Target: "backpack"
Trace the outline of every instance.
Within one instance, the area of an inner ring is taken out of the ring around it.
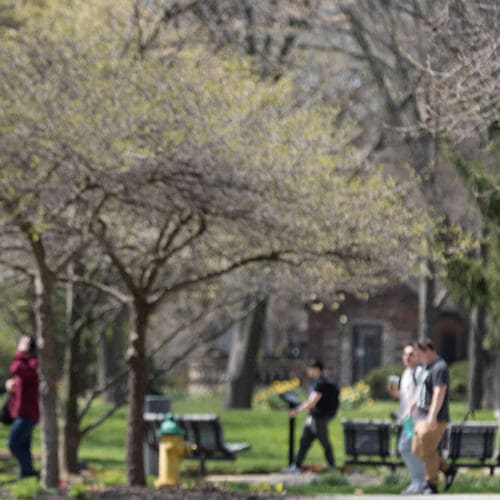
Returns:
[[[322,378],[321,383],[321,388],[315,389],[322,394],[322,397],[314,408],[309,411],[313,417],[323,417],[327,416],[333,418],[337,413],[339,406],[339,396],[340,392],[337,385]]]
[[[327,382],[327,387],[330,398],[329,399],[329,411],[334,417],[338,410],[340,402],[339,398],[340,392],[339,388],[335,383],[331,382]]]
[[[10,413],[8,408],[9,400],[9,396],[7,396],[7,397],[2,405],[1,404],[0,411],[0,422],[4,424],[5,425],[11,425],[14,419],[13,418]]]

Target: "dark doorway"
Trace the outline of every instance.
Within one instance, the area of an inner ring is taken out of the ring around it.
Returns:
[[[462,318],[458,314],[442,313],[439,318],[436,328],[436,348],[441,357],[449,363],[465,360],[467,356],[467,345],[465,331],[465,324]]]
[[[457,334],[454,332],[444,332],[441,336],[441,351],[440,356],[449,364],[459,360],[457,355],[458,351]]]
[[[381,360],[381,346],[382,328],[378,325],[358,325],[353,328],[353,381],[357,381],[361,379],[371,370],[376,367],[380,366]]]

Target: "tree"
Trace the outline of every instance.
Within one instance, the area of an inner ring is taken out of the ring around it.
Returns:
[[[59,479],[57,406],[57,377],[59,372],[56,353],[53,300],[57,280],[87,244],[88,222],[92,220],[96,206],[88,203],[92,198],[84,199],[84,192],[92,190],[93,164],[82,153],[82,144],[96,144],[103,139],[102,131],[82,127],[82,112],[93,114],[95,101],[91,103],[92,74],[83,53],[80,61],[76,64],[77,46],[69,43],[68,39],[57,39],[61,34],[54,28],[48,37],[49,28],[43,25],[34,27],[26,21],[21,30],[6,33],[0,52],[0,93],[4,104],[0,112],[0,141],[3,154],[0,160],[0,173],[2,181],[0,189],[2,244],[2,265],[16,271],[20,270],[32,278],[35,295],[36,336],[39,350],[40,368],[42,459],[42,483],[49,487],[56,487]]]
[[[471,411],[488,401],[492,404],[499,399],[499,392],[495,392],[489,380],[494,380],[498,362],[498,347],[495,332],[498,316],[494,290],[498,275],[495,268],[498,233],[498,178],[495,174],[495,152],[498,148],[498,137],[494,134],[498,127],[498,105],[500,98],[498,82],[499,58],[498,59],[500,9],[498,3],[493,1],[475,2],[449,1],[447,13],[435,33],[434,45],[438,51],[443,46],[448,48],[448,57],[442,60],[430,60],[426,70],[427,85],[440,98],[430,101],[421,127],[442,138],[446,145],[445,149],[476,203],[479,210],[481,220],[474,232],[479,242],[478,248],[466,255],[452,257],[447,269],[448,283],[454,295],[470,309],[469,348],[470,365],[468,398]]]
[[[277,3],[270,1],[242,2],[237,5],[225,0],[215,0],[211,2],[188,1],[174,6],[169,4],[160,12],[148,3],[137,1],[134,13],[134,40],[142,52],[171,43],[175,38],[167,34],[176,21],[184,43],[198,44],[201,38],[215,49],[228,46],[253,57],[260,66],[262,76],[272,76],[277,79],[291,71],[304,86],[306,96],[320,96],[344,95],[344,102],[354,101],[353,106],[346,106],[337,117],[340,125],[347,116],[364,123],[363,132],[352,138],[368,152],[367,163],[387,162],[397,164],[408,162],[422,179],[422,191],[428,203],[441,214],[449,210],[442,202],[448,198],[441,192],[440,172],[445,171],[439,159],[439,145],[435,133],[420,125],[428,119],[428,110],[436,100],[436,92],[427,82],[427,65],[447,61],[454,48],[445,38],[446,31],[451,25],[446,15],[456,9],[453,1],[432,2],[421,0],[414,2],[371,0],[367,2],[312,2],[290,1]],[[430,257],[422,261],[420,304],[420,335],[431,337],[437,316],[436,303],[436,262]],[[199,26],[194,39],[188,31],[191,26]],[[431,254],[432,240],[425,243]],[[429,228],[427,239],[433,239]]]
[[[77,474],[81,469],[78,457],[79,447],[84,437],[103,422],[125,403],[124,397],[116,397],[126,378],[125,366],[119,364],[121,350],[119,341],[114,343],[114,356],[116,360],[102,377],[93,372],[91,367],[100,365],[101,360],[107,353],[102,346],[96,354],[95,347],[102,344],[107,330],[123,329],[123,322],[119,321],[123,309],[95,290],[79,286],[69,282],[65,284],[66,328],[67,346],[65,355],[62,406],[63,420],[61,436],[61,466],[64,474]],[[88,414],[93,401],[101,395],[112,392],[115,397],[107,399],[111,406],[99,416],[83,421]],[[123,338],[123,332],[119,332],[118,336]]]
[[[291,66],[300,73],[318,74],[324,66],[319,54],[328,53],[327,61],[333,61],[332,53],[342,53],[349,68],[335,66],[337,71],[348,76],[353,95],[363,94],[362,102],[368,104],[362,112],[358,104],[345,112],[352,115],[352,111],[366,123],[364,138],[372,138],[370,161],[381,156],[394,163],[407,160],[422,178],[423,192],[428,203],[450,220],[463,218],[447,200],[458,196],[442,192],[444,181],[454,174],[440,152],[440,144],[447,140],[458,141],[484,131],[497,120],[498,96],[498,6],[496,1],[466,2],[455,0],[402,2],[398,0],[358,2],[294,2],[278,3],[263,1],[236,4],[222,0],[209,2],[189,1],[164,5],[160,12],[150,3],[137,1],[134,8],[132,39],[141,54],[167,44],[175,45],[177,38],[170,36],[168,29],[175,25],[182,34],[183,43],[199,43],[201,39],[189,37],[188,30],[194,25],[204,29],[195,32],[215,48],[229,46],[258,60],[262,75],[280,78]],[[431,335],[437,316],[436,277],[440,272],[435,242],[429,229],[426,245],[430,256],[423,261],[420,300],[420,336]],[[464,199],[463,187],[455,184],[455,188]],[[308,55],[307,62],[299,55],[304,49]],[[324,93],[340,92],[338,86]],[[317,65],[311,71],[311,59]]]
[[[227,408],[250,408],[253,394],[253,385],[257,364],[257,358],[263,334],[266,317],[267,303],[267,299],[262,299],[247,315],[239,324],[234,338],[228,365],[228,387],[223,404]]]
[[[292,73],[306,87],[300,99],[320,99],[331,93],[331,89],[312,90],[309,82],[311,73],[315,76],[326,64],[318,57],[319,45],[310,50],[307,56],[303,56],[302,51],[312,46],[317,41],[327,37],[321,27],[336,28],[340,12],[336,7],[319,2],[288,1],[279,3],[264,1],[234,3],[223,0],[207,2],[191,1],[158,5],[140,1],[135,1],[132,22],[133,27],[127,40],[126,49],[144,55],[148,52],[154,52],[166,47],[168,51],[175,50],[178,37],[172,35],[172,27],[179,31],[183,45],[196,46],[203,42],[215,51],[227,46],[251,57],[258,67],[261,78],[277,80]],[[260,330],[245,328],[248,321],[242,322],[240,335],[247,340],[234,343],[231,358],[249,360],[255,358]],[[240,375],[243,370],[240,366],[236,371],[228,373],[228,378],[234,381],[229,393],[242,394],[250,392],[246,383],[238,384],[236,381],[253,380],[252,373],[247,373],[244,380]],[[427,314],[423,316],[422,325],[428,325],[427,319],[434,313],[433,294],[425,293]],[[351,127],[343,114],[349,116],[349,105],[345,105],[343,113],[336,113],[337,126]],[[326,78],[330,86],[339,69],[330,56],[326,63],[335,67]],[[434,281],[428,277],[424,291],[432,290]],[[253,345],[253,353],[245,353],[242,349]],[[345,96],[346,92],[336,87],[335,92]],[[229,367],[237,367],[236,363],[230,361]],[[344,102],[350,102],[350,92]],[[364,282],[366,290],[371,285]],[[348,283],[353,290],[354,284]],[[248,337],[253,331],[254,337]],[[249,396],[245,399],[249,405]],[[310,54],[314,62],[310,62]],[[347,72],[342,68],[343,75]]]
[[[467,161],[457,154],[453,154],[454,160],[458,170],[468,184],[482,214],[483,226],[475,251],[466,256],[452,256],[447,265],[447,280],[454,296],[472,311],[469,338],[469,361],[471,365],[469,371],[468,404],[471,411],[483,406],[497,406],[499,401],[499,393],[490,382],[494,379],[498,363],[498,334],[496,330],[500,316],[500,305],[498,293],[500,278],[499,270],[500,204],[498,176],[488,170],[488,164]],[[487,162],[490,151],[481,160]],[[495,148],[491,148],[494,156]]]
[[[435,90],[435,98],[429,105],[421,127],[446,138],[456,146],[461,143],[479,139],[484,143],[490,142],[489,132],[498,126],[498,108],[500,100],[500,91],[498,87],[498,72],[500,68],[498,53],[500,48],[499,35],[500,8],[497,1],[491,0],[480,2],[466,2],[459,0],[445,2],[442,19],[435,32],[434,47],[446,46],[448,57],[430,61],[426,68],[427,85]]]
[[[318,18],[319,1],[288,0],[279,2],[260,0],[236,2],[228,0],[187,0],[180,2],[169,2],[156,3],[143,0],[134,0],[133,12],[130,19],[132,28],[127,35],[124,51],[131,50],[143,55],[150,50],[156,51],[165,46],[175,47],[181,44],[210,46],[215,53],[222,48],[229,48],[235,52],[252,58],[262,76],[277,79],[286,74],[286,68],[290,67],[293,51],[301,33],[310,28],[313,20]],[[176,37],[170,33],[175,30]]]
[[[117,40],[112,30],[124,20],[114,11],[99,11],[103,16],[80,21],[90,10],[71,11],[63,24],[37,26],[37,35],[28,27],[12,45],[16,58],[3,54],[1,92],[11,101],[2,140],[10,146],[11,155],[5,160],[3,173],[8,183],[2,202],[10,208],[9,228],[34,191],[38,201],[29,206],[31,218],[43,212],[37,233],[31,225],[24,230],[40,255],[54,260],[65,250],[61,265],[49,267],[43,258],[38,262],[44,278],[44,308],[38,312],[42,320],[51,316],[48,301],[56,279],[77,256],[88,273],[104,258],[113,266],[121,281],[108,283],[73,274],[67,278],[106,292],[127,306],[129,325],[127,360],[129,371],[129,406],[127,445],[127,473],[130,484],[143,484],[142,447],[142,411],[147,378],[146,342],[149,320],[161,304],[183,292],[250,265],[256,273],[263,271],[258,264],[285,263],[295,268],[316,263],[318,275],[328,268],[331,276],[342,282],[352,276],[370,281],[389,269],[406,274],[417,256],[421,214],[405,205],[404,199],[413,184],[396,182],[376,167],[355,178],[356,158],[350,147],[351,127],[334,130],[335,111],[313,102],[301,106],[290,80],[282,77],[278,83],[262,82],[252,64],[225,53],[213,57],[200,49],[183,51],[170,57],[116,57]],[[26,166],[45,177],[18,177],[12,165]],[[26,196],[10,204],[9,195],[25,186]],[[30,155],[20,155],[22,140],[31,138]],[[112,27],[95,38],[92,23]],[[58,471],[51,461],[51,478],[45,482],[52,485]],[[55,413],[46,412],[44,418],[55,426]],[[55,396],[54,376],[46,381]],[[60,238],[45,240],[52,232]],[[39,338],[48,336],[46,326]],[[40,249],[40,242],[51,245]]]
[[[215,278],[251,263],[293,260],[296,255],[326,255],[340,264],[353,259],[360,262],[360,269],[381,263],[381,254],[375,246],[368,252],[360,244],[366,232],[375,237],[375,230],[383,231],[381,222],[368,228],[365,221],[366,213],[347,213],[354,203],[346,201],[357,190],[361,190],[358,202],[362,207],[372,199],[361,199],[363,189],[373,189],[369,196],[392,196],[396,202],[395,185],[383,184],[374,177],[365,186],[337,176],[327,165],[336,158],[323,154],[323,147],[330,149],[332,139],[320,132],[327,129],[328,118],[315,110],[289,109],[290,96],[284,84],[270,87],[250,79],[241,65],[238,73],[221,73],[225,61],[209,61],[204,53],[202,64],[185,59],[170,70],[181,73],[160,78],[161,82],[189,82],[189,86],[182,89],[183,105],[168,93],[143,86],[141,94],[147,98],[141,110],[146,110],[148,102],[160,103],[163,110],[175,104],[177,117],[183,116],[184,105],[201,123],[185,118],[192,131],[189,135],[178,129],[186,125],[181,118],[175,123],[168,122],[169,114],[148,118],[148,138],[139,130],[131,136],[143,143],[141,159],[126,172],[127,185],[134,185],[133,190],[107,189],[99,224],[93,228],[94,236],[121,276],[126,290],[114,292],[129,308],[129,414],[128,471],[129,483],[143,483],[143,472],[140,467],[142,452],[142,405],[146,381],[145,358],[145,341],[149,318],[162,302],[175,296],[177,292]],[[351,236],[338,244],[340,237],[346,235],[343,219],[329,220],[325,217],[336,206],[350,221]],[[222,88],[212,84],[214,76],[232,93],[207,96],[196,82],[201,82],[204,88]],[[167,129],[183,141],[176,145],[156,133]],[[380,207],[371,207],[371,224],[379,212],[394,211],[383,202]],[[218,134],[205,140],[206,119]],[[155,153],[143,149],[146,141],[154,143]],[[234,100],[243,94],[249,97],[243,106]],[[117,212],[128,221],[126,233]],[[282,114],[280,125],[270,117]],[[332,238],[329,234],[335,227],[337,234]],[[196,141],[203,137],[202,150]],[[309,158],[304,151],[316,151]],[[298,209],[296,204],[299,197],[303,202]],[[318,213],[318,201],[324,206]],[[327,126],[318,126],[318,119]]]

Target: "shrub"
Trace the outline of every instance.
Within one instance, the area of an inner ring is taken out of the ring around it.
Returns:
[[[461,361],[450,364],[449,370],[450,372],[450,377],[449,396],[450,400],[458,401],[462,401],[466,398],[467,392],[468,368],[468,361]]]
[[[258,390],[254,396],[253,401],[253,406],[266,409],[287,409],[288,405],[280,396],[280,394],[286,393],[291,393],[296,396],[301,400],[305,399],[305,394],[300,385],[300,381],[297,377],[291,380],[275,381],[270,385]]]
[[[387,390],[388,375],[396,375],[401,376],[404,368],[402,365],[385,365],[387,366],[382,366],[372,369],[364,378],[364,379],[371,389],[371,394],[374,399],[391,399],[391,398]]]
[[[356,408],[369,401],[371,392],[370,390],[370,386],[366,384],[363,380],[357,382],[352,386],[342,387],[340,391],[340,408],[343,409],[348,410]]]
[[[28,478],[18,482],[13,486],[11,488],[11,493],[13,498],[17,500],[25,500],[38,498],[39,494],[43,493],[43,488],[39,483],[37,478]]]
[[[83,500],[87,498],[88,494],[88,486],[83,483],[74,483],[69,487],[68,491],[69,497],[74,498],[79,500]]]

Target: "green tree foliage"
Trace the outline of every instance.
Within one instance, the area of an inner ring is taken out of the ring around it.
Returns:
[[[468,373],[469,369],[467,361],[460,361],[462,362],[457,362],[450,365],[450,383],[449,396],[451,400],[456,401],[463,401],[467,398],[467,393]]]
[[[465,160],[457,154],[453,154],[453,160],[458,170],[465,180],[474,198],[481,213],[484,230],[477,244],[483,248],[482,258],[472,255],[461,255],[451,259],[448,264],[446,273],[452,292],[457,299],[469,307],[480,305],[485,305],[497,322],[500,318],[500,251],[500,194],[499,177],[494,168],[489,168],[487,157],[495,156],[495,149],[493,146],[483,161],[470,161]]]

